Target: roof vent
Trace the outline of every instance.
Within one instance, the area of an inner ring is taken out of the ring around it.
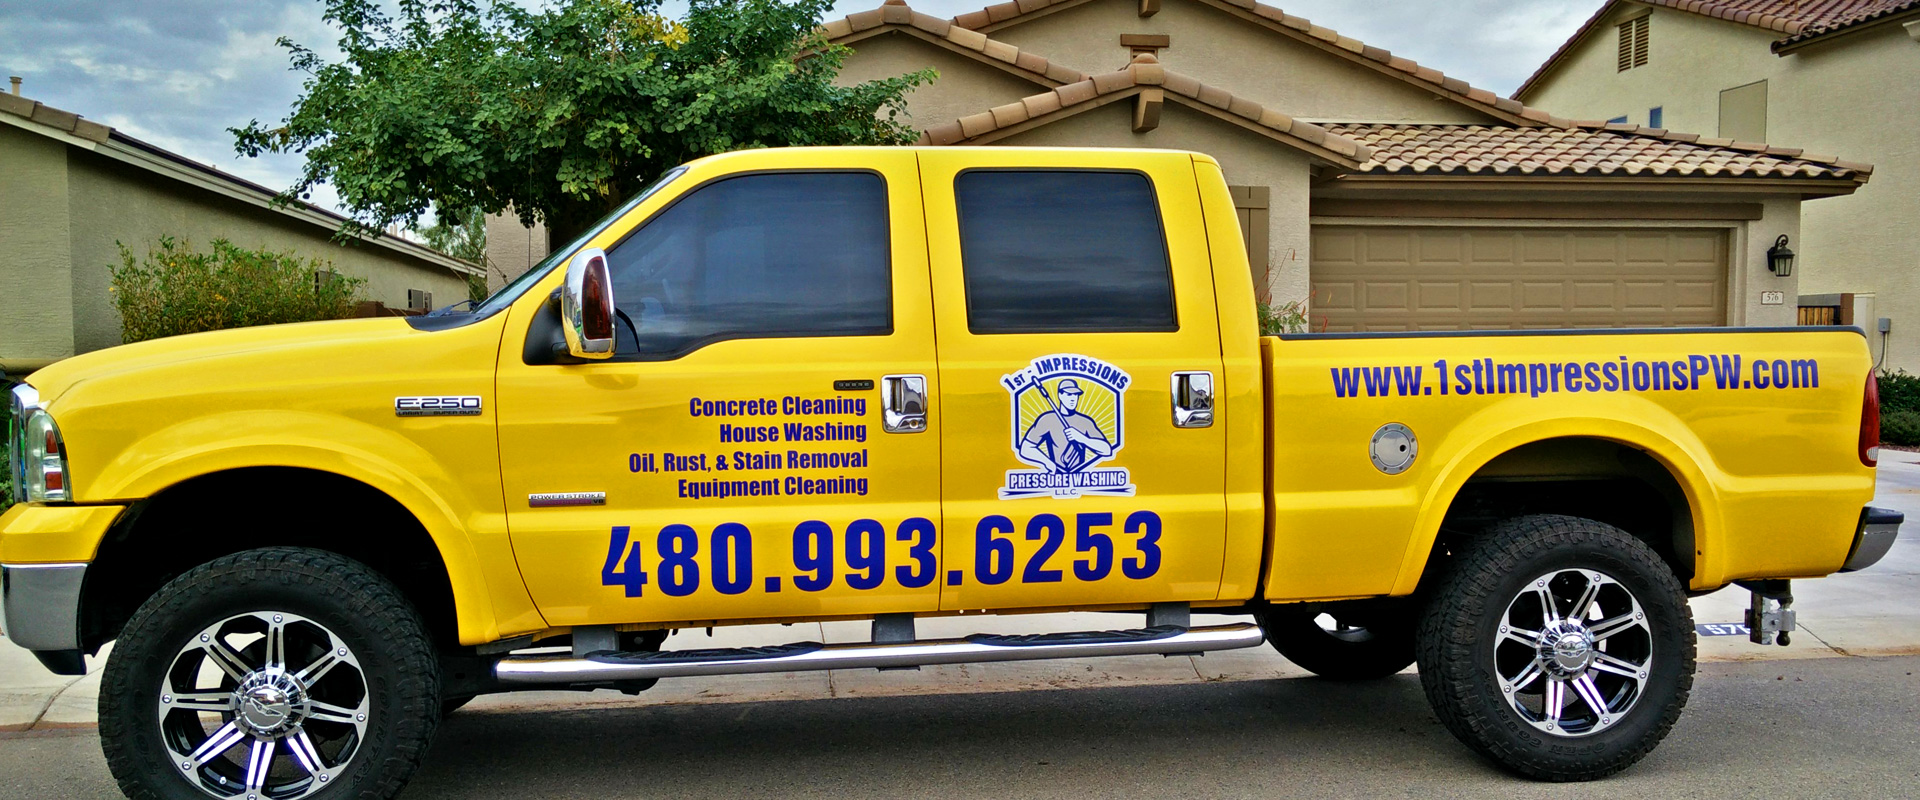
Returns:
[[[14,96],[20,96],[22,92],[22,86],[23,78],[20,76],[10,76],[11,92]]]

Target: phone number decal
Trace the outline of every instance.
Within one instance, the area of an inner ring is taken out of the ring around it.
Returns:
[[[742,595],[758,585],[767,593],[779,593],[788,583],[801,592],[821,592],[843,581],[851,590],[875,590],[890,581],[902,589],[919,589],[932,584],[938,574],[937,528],[929,519],[917,517],[904,520],[891,530],[891,540],[908,543],[904,563],[889,565],[887,526],[876,520],[859,518],[838,533],[825,521],[801,521],[791,532],[792,574],[755,576],[754,533],[741,523],[722,523],[704,536],[687,524],[666,525],[656,533],[648,556],[643,535],[636,538],[630,526],[612,526],[600,576],[602,585],[622,588],[627,598],[643,597],[649,585],[668,597],[686,597],[706,586],[723,595]],[[1160,516],[1145,510],[1129,513],[1116,532],[1112,513],[1078,513],[1071,524],[1075,557],[1070,564],[1053,564],[1066,542],[1070,524],[1058,514],[1039,514],[1026,522],[1022,536],[1041,545],[1020,565],[1013,540],[1019,527],[1007,516],[989,515],[975,525],[973,579],[993,587],[1018,578],[1020,583],[1058,583],[1069,569],[1076,580],[1090,582],[1106,579],[1117,569],[1126,579],[1145,580],[1157,574],[1162,562]],[[946,585],[962,585],[967,570],[948,570]],[[1132,550],[1124,555],[1117,550],[1115,536],[1129,537]]]

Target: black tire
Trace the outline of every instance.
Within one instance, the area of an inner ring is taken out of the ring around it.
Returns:
[[[1645,543],[1612,526],[1583,518],[1537,515],[1504,520],[1466,548],[1443,577],[1423,617],[1416,647],[1423,688],[1438,719],[1463,743],[1508,770],[1541,781],[1585,781],[1616,774],[1646,756],[1665,737],[1687,703],[1695,668],[1695,631],[1683,588],[1671,569]],[[1539,635],[1527,644],[1528,613],[1541,620]],[[1546,713],[1556,681],[1563,697]],[[1576,617],[1574,607],[1585,601],[1593,609]],[[1591,689],[1600,703],[1589,702],[1583,689]],[[1537,685],[1541,696],[1536,704],[1531,697]]]
[[[435,652],[421,618],[391,583],[365,565],[325,551],[278,547],[241,552],[201,565],[165,585],[136,611],[122,632],[106,666],[99,704],[99,727],[107,762],[123,793],[137,800],[203,800],[208,795],[188,780],[231,767],[221,761],[238,751],[242,772],[248,764],[244,748],[210,759],[208,770],[183,772],[169,746],[179,747],[178,720],[162,710],[163,685],[184,694],[180,683],[209,672],[219,678],[218,660],[210,656],[199,667],[181,660],[205,631],[234,620],[293,618],[286,624],[332,636],[355,660],[344,670],[336,667],[313,679],[358,681],[362,691],[356,703],[365,711],[364,732],[342,735],[341,760],[329,766],[331,780],[320,782],[315,771],[274,773],[316,776],[307,785],[313,798],[391,798],[401,790],[423,758],[440,718],[439,672]],[[315,649],[296,649],[293,633],[282,632],[281,661],[289,673],[319,663],[334,646],[322,643]],[[324,727],[346,724],[285,714],[302,740],[326,746]],[[238,724],[240,713],[203,711],[185,721],[212,716]],[[233,645],[242,656],[268,650],[261,645]],[[292,755],[291,739],[282,739],[271,753]],[[271,762],[276,770],[298,768],[288,762]],[[317,687],[309,699],[322,698]]]
[[[1273,606],[1257,615],[1270,643],[1288,660],[1322,678],[1343,681],[1375,680],[1397,674],[1415,662],[1415,640],[1418,618],[1412,609],[1400,603],[1370,603],[1366,604],[1296,605]],[[1317,618],[1326,613],[1340,624],[1333,630],[1325,629]]]

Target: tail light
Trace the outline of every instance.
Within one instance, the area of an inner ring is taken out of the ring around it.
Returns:
[[[1877,376],[1870,370],[1866,379],[1859,433],[1859,457],[1864,466],[1877,467],[1880,441],[1880,407],[1877,386]]]

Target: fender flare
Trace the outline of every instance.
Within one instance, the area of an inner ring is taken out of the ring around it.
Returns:
[[[484,509],[485,501],[461,503],[447,495],[458,490],[451,471],[429,451],[393,432],[335,415],[290,411],[249,411],[196,418],[155,431],[129,447],[103,468],[90,496],[120,500],[144,499],[187,480],[235,470],[268,467],[308,469],[360,482],[394,500],[419,522],[437,550],[451,586],[459,640],[471,644],[501,638],[498,614],[483,562],[464,524],[460,508]],[[438,488],[421,473],[446,477]],[[432,465],[430,470],[404,468],[401,464]],[[524,586],[516,581],[508,590],[525,594]],[[287,431],[308,431],[304,436],[288,436]]]
[[[1686,497],[1693,521],[1695,548],[1694,584],[1701,585],[1703,576],[1716,575],[1723,571],[1718,564],[1724,532],[1715,485],[1719,485],[1719,474],[1704,443],[1676,418],[1663,412],[1650,418],[1671,423],[1657,427],[1606,417],[1589,416],[1555,417],[1502,427],[1461,448],[1431,485],[1419,510],[1416,525],[1391,594],[1399,597],[1414,593],[1437,540],[1440,526],[1465,484],[1494,459],[1524,445],[1556,439],[1587,438],[1608,440],[1644,451],[1669,471]]]

